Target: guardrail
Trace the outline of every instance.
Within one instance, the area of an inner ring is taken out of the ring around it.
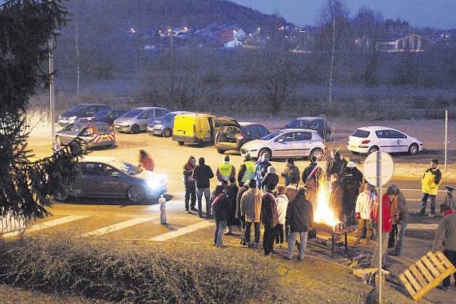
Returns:
[[[15,216],[11,214],[8,214],[0,218],[0,237],[8,233],[14,232],[18,232],[21,233],[25,230],[27,225],[27,221],[23,218]]]

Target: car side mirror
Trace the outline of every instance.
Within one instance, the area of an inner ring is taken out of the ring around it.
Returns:
[[[285,139],[282,138],[278,139],[279,144],[280,143],[283,143],[285,141],[283,140]]]

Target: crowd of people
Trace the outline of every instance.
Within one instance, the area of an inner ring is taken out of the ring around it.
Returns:
[[[309,164],[304,168],[301,174],[293,159],[287,159],[280,175],[284,181],[284,185],[279,185],[279,176],[276,168],[271,163],[267,154],[261,156],[255,163],[247,153],[238,170],[230,163],[230,157],[226,156],[214,173],[211,167],[205,164],[205,157],[200,157],[197,164],[195,157],[191,156],[183,167],[183,179],[185,187],[185,212],[196,212],[201,219],[205,208],[205,218],[215,218],[214,247],[225,248],[224,235],[236,235],[235,231],[239,231],[241,245],[251,248],[259,248],[261,233],[261,226],[263,224],[262,249],[265,256],[272,256],[275,244],[281,247],[288,243],[284,259],[292,260],[296,244],[298,244],[298,260],[304,259],[308,235],[314,224],[314,212],[317,207],[317,193],[320,187],[328,187],[329,205],[345,228],[355,232],[355,245],[360,244],[363,238],[368,244],[381,233],[382,245],[376,247],[371,263],[371,267],[376,267],[380,256],[386,269],[387,255],[400,256],[403,248],[405,233],[410,217],[406,198],[398,186],[391,184],[381,198],[382,206],[382,223],[379,223],[379,198],[374,186],[367,183],[353,161],[347,161],[337,152],[327,159],[324,169],[319,166],[314,156],[309,157]],[[434,241],[433,250],[441,250],[452,263],[456,265],[456,215],[454,211],[454,202],[451,193],[452,188],[447,187],[450,194],[440,208],[440,212],[443,217],[439,224]],[[434,158],[421,179],[422,192],[421,207],[417,214],[434,217],[437,192],[442,181],[442,174],[438,168],[438,160]],[[153,171],[154,165],[152,159],[145,151],[140,150],[139,167]],[[443,281],[442,290],[449,290],[450,276]],[[215,177],[218,183],[211,194],[211,180]],[[430,213],[426,214],[427,201],[430,201]],[[206,202],[203,209],[203,194]]]

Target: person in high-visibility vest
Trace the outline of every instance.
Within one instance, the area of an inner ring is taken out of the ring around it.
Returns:
[[[241,188],[244,184],[249,182],[250,180],[255,178],[255,175],[256,165],[254,161],[252,161],[250,154],[246,154],[244,157],[244,163],[240,165],[238,176],[238,183]]]
[[[430,210],[429,217],[435,217],[435,202],[438,191],[439,186],[442,181],[442,175],[441,171],[437,168],[439,163],[437,159],[432,159],[430,168],[426,170],[422,178],[421,185],[422,183],[422,191],[423,195],[421,201],[421,206],[420,210],[418,214],[421,215],[425,215],[426,211],[427,201],[430,200]]]
[[[236,171],[234,166],[230,163],[230,158],[227,154],[224,159],[224,163],[220,164],[217,169],[216,174],[217,179],[221,185],[222,181],[224,181],[228,182],[229,181],[231,177],[235,178]]]

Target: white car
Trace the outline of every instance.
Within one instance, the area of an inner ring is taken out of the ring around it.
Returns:
[[[398,130],[392,128],[379,126],[368,126],[366,127],[358,128],[349,136],[349,140],[347,146],[348,150],[353,152],[353,153],[368,154],[378,151],[393,153],[399,153],[404,152],[414,155],[423,150],[423,145],[421,141]]]
[[[244,155],[248,153],[253,158],[259,158],[265,154],[269,154],[269,159],[278,158],[291,158],[308,157],[312,155],[316,156],[318,160],[326,148],[325,141],[320,136],[316,130],[292,129],[282,129],[269,134],[258,139],[247,142],[241,148],[241,154]]]

